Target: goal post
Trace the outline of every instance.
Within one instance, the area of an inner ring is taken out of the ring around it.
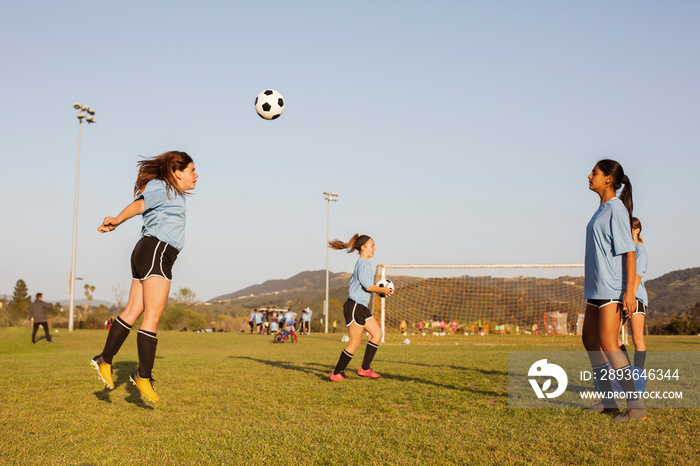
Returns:
[[[375,279],[388,278],[394,282],[397,291],[390,297],[384,298],[374,295],[370,305],[374,316],[381,322],[384,343],[399,343],[403,342],[436,344],[483,343],[494,340],[494,336],[531,335],[580,335],[582,315],[585,311],[583,264],[439,264],[429,265],[407,264],[383,264],[376,267]]]

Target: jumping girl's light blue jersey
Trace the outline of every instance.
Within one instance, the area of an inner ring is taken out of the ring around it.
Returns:
[[[622,254],[635,250],[631,232],[628,212],[623,203],[616,197],[600,205],[588,224],[586,232],[585,271],[584,299],[620,299],[624,295],[625,287],[625,274]]]
[[[184,196],[175,191],[168,197],[166,181],[160,180],[151,180],[147,184],[142,194],[135,199],[144,198],[145,209],[142,214],[143,222],[141,237],[148,236],[154,237],[169,244],[177,249],[182,250],[185,241],[186,201]]]
[[[368,260],[360,257],[357,261],[352,275],[350,281],[348,298],[367,307],[372,293],[367,291],[367,288],[373,285],[374,275],[372,268]]]
[[[256,324],[262,324],[264,319],[264,314],[261,312],[257,312],[255,318]]]
[[[636,275],[641,276],[641,281],[637,290],[635,297],[646,306],[648,306],[648,298],[644,283],[648,265],[648,258],[645,246],[641,242],[635,243],[635,252],[637,261],[636,266]]]

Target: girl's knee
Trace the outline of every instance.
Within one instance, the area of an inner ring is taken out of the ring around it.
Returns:
[[[600,346],[603,350],[607,352],[620,350],[620,346],[618,345],[618,341],[616,336],[613,338],[601,338],[600,342]]]
[[[584,331],[582,335],[582,342],[585,348],[589,351],[594,351],[600,349],[600,342],[597,336],[593,334]]]
[[[359,346],[359,344],[349,344],[345,346],[345,351],[351,354],[354,354],[358,348]]]

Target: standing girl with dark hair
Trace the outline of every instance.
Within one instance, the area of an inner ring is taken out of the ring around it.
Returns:
[[[638,218],[632,217],[632,234],[635,246],[636,266],[636,271],[634,279],[634,283],[635,297],[637,301],[636,306],[631,314],[628,312],[625,318],[629,316],[633,341],[635,348],[634,361],[634,365],[643,370],[645,365],[646,351],[644,337],[644,326],[646,314],[648,307],[648,298],[644,283],[645,278],[648,266],[648,257],[644,242],[641,236],[642,226]]]
[[[198,178],[192,159],[184,152],[172,151],[138,162],[139,170],[134,190],[135,200],[124,209],[116,218],[106,217],[98,228],[101,233],[110,232],[127,220],[137,215],[142,215],[143,221],[141,237],[131,254],[132,282],[127,305],[124,310],[117,318],[110,330],[102,353],[90,360],[100,378],[110,389],[114,388],[111,373],[112,360],[119,350],[137,319],[143,314],[143,319],[137,335],[137,344],[139,367],[130,374],[130,379],[147,399],[156,402],[160,399],[154,390],[152,374],[157,344],[157,326],[167,303],[172,275],[171,270],[179,252],[183,248],[185,237],[186,203],[185,196],[194,188]]]
[[[619,411],[613,394],[608,361],[613,367],[627,398],[627,411],[617,416],[614,420],[645,420],[647,415],[640,401],[632,379],[630,364],[618,344],[618,334],[623,312],[636,310],[634,279],[636,267],[635,249],[631,231],[631,223],[633,206],[631,182],[618,162],[606,159],[598,162],[589,176],[589,188],[600,196],[600,206],[587,225],[586,234],[585,272],[584,297],[587,301],[582,339],[592,365],[594,375],[601,389],[602,401],[588,410],[597,413]],[[619,198],[615,194],[624,185]]]
[[[387,288],[379,287],[374,284],[374,273],[368,259],[373,257],[376,247],[373,239],[366,235],[356,234],[346,243],[336,239],[328,243],[330,247],[337,250],[348,249],[348,254],[358,250],[360,256],[356,263],[350,281],[348,298],[344,305],[343,309],[349,336],[349,342],[341,353],[338,363],[330,376],[330,381],[339,381],[347,379],[344,372],[361,342],[363,331],[369,332],[370,338],[366,348],[362,365],[358,372],[359,376],[375,379],[381,376],[370,368],[382,337],[382,329],[368,308],[369,303],[372,292],[392,295],[393,292]]]

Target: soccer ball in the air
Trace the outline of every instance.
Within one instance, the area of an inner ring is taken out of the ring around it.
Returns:
[[[283,112],[285,103],[281,94],[275,90],[268,89],[261,92],[255,99],[255,109],[259,116],[267,120],[273,120],[278,118]]]
[[[384,278],[379,280],[375,285],[382,288],[386,288],[392,291],[395,289],[395,286],[391,280],[387,278]],[[387,295],[383,293],[378,293],[380,297],[384,298]]]

